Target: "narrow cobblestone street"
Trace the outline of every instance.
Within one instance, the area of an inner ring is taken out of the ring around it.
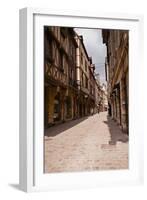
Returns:
[[[44,148],[45,158],[45,173],[58,172],[86,171],[97,170],[124,169],[128,169],[128,136],[120,131],[120,130],[116,123],[107,116],[107,112],[101,112],[101,113],[68,122],[49,128],[45,132]]]

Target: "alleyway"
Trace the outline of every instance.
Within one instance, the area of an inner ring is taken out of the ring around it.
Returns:
[[[107,112],[101,112],[103,113],[93,115],[93,116],[86,117],[61,124],[50,128],[46,130],[45,135],[45,149],[44,147],[45,155],[45,173],[56,172],[60,172],[83,171],[100,170],[113,169],[128,169],[128,138],[126,134],[122,133],[116,123],[107,116]]]

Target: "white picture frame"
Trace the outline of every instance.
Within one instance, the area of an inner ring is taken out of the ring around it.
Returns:
[[[142,77],[144,72],[143,61],[143,17],[139,15],[120,14],[112,13],[98,13],[79,11],[54,11],[46,9],[26,8],[20,10],[20,91],[20,150],[20,189],[27,192],[38,191],[44,191],[60,189],[67,189],[86,188],[102,186],[109,186],[139,184],[143,182],[143,137],[144,129],[141,125],[143,118],[141,114],[143,110],[139,96],[143,98],[143,93],[140,89],[142,86],[143,80],[138,82],[136,81],[138,77]],[[38,105],[43,105],[42,96],[43,98],[43,89],[41,89],[41,84],[43,84],[43,76],[40,75],[41,73],[39,66],[42,62],[44,52],[39,50],[41,46],[42,29],[43,25],[58,25],[76,27],[80,26],[81,27],[122,29],[126,29],[130,31],[129,50],[129,64],[130,68],[129,75],[129,114],[129,124],[130,122],[129,130],[130,136],[129,146],[130,166],[128,170],[104,171],[93,172],[49,174],[43,174],[43,131],[43,119],[39,117],[42,116],[43,107]]]

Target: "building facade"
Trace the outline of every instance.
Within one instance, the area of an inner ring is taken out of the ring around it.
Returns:
[[[107,48],[106,70],[106,75],[108,91],[108,95],[109,115],[119,124],[123,131],[128,133],[128,101],[129,97],[128,95],[129,85],[128,76],[129,72],[128,61],[128,31],[122,30],[103,30],[102,32],[103,38],[103,42],[106,44]]]
[[[83,37],[76,34],[73,28],[59,27],[55,27],[44,27],[44,124],[45,128],[46,128],[59,123],[93,114],[98,112],[99,90],[99,85],[95,77],[95,67],[92,62],[92,58],[89,57],[83,42]]]
[[[76,73],[77,77],[78,93],[78,116],[81,117],[90,114],[90,110],[88,100],[87,102],[89,95],[89,58],[87,52],[83,43],[83,37],[81,36],[76,35],[75,40],[76,38],[77,46],[78,46],[76,50]]]
[[[96,99],[96,97],[98,94],[98,89],[99,89],[97,81],[96,83],[95,72],[95,66],[92,62],[92,58],[90,57],[89,57],[83,42],[83,37],[78,35],[76,35],[76,40],[77,44],[76,55],[77,56],[76,60],[77,66],[76,64],[77,72],[77,81],[79,96],[79,100],[78,98],[79,104],[79,115],[80,117],[83,116],[97,113],[98,111]]]
[[[90,90],[89,97],[91,114],[96,114],[98,111],[98,102],[99,90],[99,86],[96,80],[95,73],[95,66],[92,62],[92,58],[90,56],[89,60],[90,64],[89,69],[89,92]]]
[[[68,28],[56,27],[45,27],[44,30],[44,118],[45,128],[56,123],[63,122],[67,120],[73,119],[75,117],[77,89],[75,79],[76,81],[76,49],[77,45],[74,37],[74,33],[73,29]]]
[[[105,84],[103,84],[100,86],[99,93],[100,98],[99,96],[100,99],[99,104],[99,111],[102,112],[108,111],[108,100],[107,93],[107,89]]]

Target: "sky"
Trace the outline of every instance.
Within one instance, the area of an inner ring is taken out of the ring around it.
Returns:
[[[102,38],[102,30],[100,29],[92,29],[78,28],[73,29],[76,31],[78,35],[82,35],[83,37],[83,41],[89,56],[90,57],[92,57],[92,61],[96,68],[95,70],[96,74],[99,73],[100,75],[100,79],[101,83],[105,83],[106,85],[105,72],[105,63],[106,51],[106,47],[104,43],[103,45]]]

